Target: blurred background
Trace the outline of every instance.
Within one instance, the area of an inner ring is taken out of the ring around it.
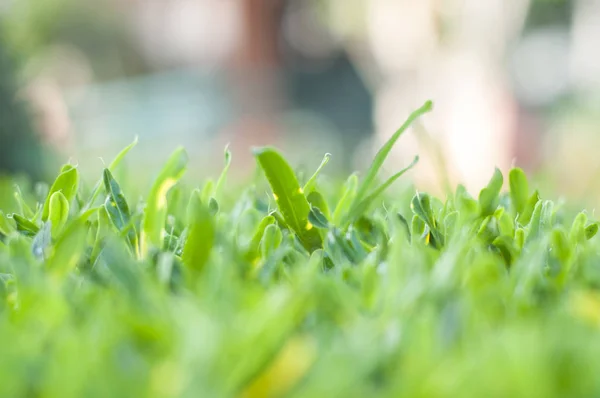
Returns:
[[[56,173],[57,167],[47,165],[69,160],[86,165],[81,171],[96,176],[104,163],[137,135],[141,141],[127,163],[134,173],[155,173],[175,146],[185,145],[191,155],[191,176],[215,175],[222,167],[222,149],[229,142],[234,155],[233,171],[242,178],[255,167],[249,148],[254,145],[272,144],[282,148],[294,163],[315,167],[325,152],[333,153],[330,174],[364,168],[380,145],[401,125],[410,112],[431,98],[436,108],[401,139],[385,168],[389,173],[408,164],[416,153],[422,161],[411,174],[419,188],[440,191],[460,181],[473,191],[484,186],[496,166],[505,171],[515,164],[542,178],[557,193],[600,200],[600,0],[59,0],[0,0],[0,169],[10,172],[25,170],[38,176]]]

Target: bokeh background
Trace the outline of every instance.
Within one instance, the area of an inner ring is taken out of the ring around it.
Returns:
[[[390,172],[409,163],[416,153],[422,161],[411,175],[418,187],[440,191],[460,181],[474,191],[484,185],[496,166],[505,171],[515,164],[522,167],[559,195],[583,198],[594,204],[600,193],[600,0],[0,0],[0,141],[3,170],[35,169],[33,173],[56,172],[54,163],[69,160],[85,165],[82,171],[96,176],[106,161],[137,135],[141,141],[127,163],[132,173],[153,174],[175,146],[185,145],[191,156],[191,176],[216,175],[222,166],[222,150],[228,142],[234,154],[233,173],[242,178],[255,167],[249,148],[254,145],[272,144],[282,148],[294,163],[315,167],[325,152],[332,152],[331,173],[364,168],[379,145],[397,129],[411,111],[430,98],[436,108],[402,138],[385,168]]]

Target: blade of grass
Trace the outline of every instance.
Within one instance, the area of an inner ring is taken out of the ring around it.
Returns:
[[[65,196],[59,191],[52,194],[50,200],[50,207],[48,220],[50,221],[51,225],[51,233],[52,237],[56,238],[59,234],[66,222],[69,214],[69,203]]]
[[[381,148],[376,155],[363,181],[359,186],[351,208],[355,206],[357,202],[361,201],[373,183],[379,171],[394,145],[400,137],[411,125],[416,119],[432,110],[433,106],[432,101],[427,101],[418,109],[411,113],[404,123]]]
[[[366,211],[370,204],[388,188],[400,177],[405,173],[411,169],[417,164],[420,158],[417,155],[413,160],[408,166],[392,176],[377,188],[368,196],[360,202],[355,204],[350,210],[347,214],[345,219],[346,223],[359,217]]]
[[[48,219],[50,208],[50,197],[56,192],[61,191],[64,196],[70,204],[75,197],[76,196],[79,184],[79,174],[77,168],[70,165],[64,166],[62,171],[51,186],[49,193],[44,204],[42,215],[42,221],[46,221]]]
[[[86,245],[87,231],[85,224],[79,220],[76,220],[69,224],[54,246],[53,252],[47,262],[47,267],[53,275],[60,277],[75,269],[85,252]]]
[[[108,195],[105,204],[106,210],[112,223],[119,231],[123,231],[125,227],[130,226],[131,215],[128,204],[119,184],[114,178],[109,170],[110,169],[104,169],[103,176],[104,187]],[[127,237],[137,256],[139,257],[139,248],[137,236],[137,232],[134,225],[127,231]]]
[[[167,213],[167,193],[178,181],[186,171],[188,160],[187,154],[183,148],[179,146],[170,157],[155,181],[149,194],[142,223],[140,243],[140,253],[142,258],[145,258],[151,246],[157,247],[161,247],[163,243],[164,226],[166,221]]]
[[[216,234],[213,220],[209,211],[202,202],[199,194],[196,190],[192,195],[189,208],[190,212],[189,216],[189,232],[183,250],[182,259],[184,264],[191,270],[198,273],[203,271],[210,256],[213,247]]]
[[[316,183],[316,180],[318,176],[322,170],[329,161],[332,154],[326,153],[323,158],[321,163],[315,172],[306,183],[303,188],[304,192],[309,193],[313,190]]]
[[[120,151],[107,168],[112,172],[114,172],[116,168],[122,161],[127,154],[132,149],[137,145],[138,141],[138,136],[136,135],[133,142]],[[103,179],[100,179],[94,186],[92,195],[88,201],[83,208],[82,211],[88,210],[94,203],[100,193],[102,189],[103,183]]]
[[[266,147],[254,149],[254,154],[263,170],[272,189],[275,200],[287,224],[296,234],[306,249],[311,252],[322,247],[322,240],[319,233],[308,220],[308,215],[310,210],[310,206],[298,181],[292,169],[282,156],[272,148]]]
[[[224,182],[231,163],[231,151],[229,150],[229,146],[226,146],[224,153],[225,162],[225,166],[218,179],[212,196],[216,196],[217,194],[220,190]]]

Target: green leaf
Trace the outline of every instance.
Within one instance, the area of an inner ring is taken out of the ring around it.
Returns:
[[[103,176],[103,181],[107,196],[105,206],[110,219],[117,229],[120,231],[130,222],[130,211],[125,197],[121,190],[120,186],[108,169],[104,169]]]
[[[426,225],[430,236],[427,236],[426,240],[428,244],[430,243],[432,247],[439,248],[444,245],[444,238],[439,230],[432,208],[430,196],[424,193],[417,192],[411,202],[411,209]]]
[[[494,217],[496,218],[500,235],[509,236],[514,236],[514,222],[508,213],[503,207],[499,207],[494,213]]]
[[[433,220],[433,216],[431,207],[429,195],[425,193],[421,193],[417,192],[412,198],[410,206],[413,213],[423,220],[427,224],[434,224]]]
[[[281,229],[288,230],[290,229],[287,224],[285,220],[279,211],[274,210],[270,212],[269,213],[270,216],[274,217],[274,218]]]
[[[215,228],[212,216],[209,211],[202,203],[199,193],[194,191],[190,200],[188,234],[183,250],[182,258],[184,265],[195,272],[201,272],[203,271],[210,256],[215,240]]]
[[[527,237],[526,242],[529,242],[535,239],[539,236],[541,223],[542,211],[543,203],[542,201],[538,201],[535,207],[528,225],[528,233]]]
[[[361,216],[367,209],[371,203],[387,189],[391,185],[400,177],[405,173],[415,166],[419,162],[419,158],[417,155],[413,160],[408,166],[392,176],[385,182],[376,189],[373,192],[360,202],[355,201],[355,205],[351,208],[347,215],[346,220],[349,221],[353,220]]]
[[[343,217],[348,213],[353,201],[356,194],[356,190],[358,185],[358,178],[356,174],[352,174],[346,181],[344,186],[344,190],[335,208],[333,215],[332,220],[335,225],[339,225],[341,222]]]
[[[76,168],[67,164],[54,182],[51,187],[43,208],[42,217],[42,221],[46,221],[48,219],[50,210],[50,200],[53,194],[60,191],[68,201],[69,204],[76,196],[79,184],[79,174],[77,168]]]
[[[272,148],[264,147],[262,148],[254,149],[254,153],[271,186],[275,200],[287,224],[295,233],[305,248],[310,252],[322,247],[322,239],[319,233],[308,220],[308,215],[310,210],[310,206],[302,190],[292,169],[282,156]]]
[[[325,199],[321,193],[317,191],[312,191],[307,197],[308,202],[311,206],[319,208],[328,220],[331,216],[329,210],[329,208]]]
[[[85,252],[87,233],[87,229],[84,223],[76,219],[68,225],[54,246],[53,252],[51,256],[47,261],[47,267],[51,273],[56,276],[61,277],[74,270]]]
[[[503,182],[503,178],[502,174],[498,168],[496,168],[492,177],[486,188],[482,189],[479,196],[479,202],[481,210],[481,215],[485,217],[493,213],[498,205],[499,198],[498,197],[502,188]]]
[[[551,243],[555,256],[561,261],[566,264],[569,259],[571,255],[571,246],[566,234],[562,228],[554,228],[551,232]]]
[[[518,222],[522,225],[527,225],[530,221],[536,206],[540,198],[538,191],[536,190],[530,197],[527,202],[524,209],[522,214],[520,214],[518,218]]]
[[[167,215],[167,193],[178,181],[186,171],[188,161],[188,157],[184,149],[180,146],[170,157],[152,186],[146,205],[144,217],[142,223],[142,227],[140,243],[142,258],[145,258],[151,246],[157,247],[161,247],[163,242],[164,227]]]
[[[477,235],[481,240],[487,244],[490,244],[498,235],[498,231],[496,219],[491,215],[484,218],[481,223],[478,230]]]
[[[225,166],[218,179],[214,190],[213,195],[216,196],[220,190],[224,182],[231,163],[231,153],[228,146],[226,146],[224,152]]]
[[[134,141],[120,151],[110,164],[108,168],[112,173],[119,165],[127,154],[132,149],[137,145],[139,137],[135,136]],[[97,197],[100,193],[103,185],[103,177],[96,184],[92,192],[92,195],[86,204],[83,209],[84,211],[90,208],[94,203]]]
[[[38,233],[39,229],[37,225],[20,215],[15,213],[10,216],[15,222],[17,231],[26,236],[34,237]]]
[[[520,251],[523,247],[525,242],[525,231],[524,229],[519,227],[515,231],[515,242],[516,246]]]
[[[49,207],[49,215],[48,219],[51,223],[51,233],[52,237],[56,238],[59,234],[66,222],[68,218],[69,212],[69,202],[60,190],[52,194],[50,198]]]
[[[456,190],[455,197],[456,208],[459,212],[460,218],[465,220],[475,215],[478,211],[478,202],[467,192],[466,188],[462,185],[458,185]]]
[[[276,221],[274,217],[270,215],[263,218],[254,231],[253,236],[248,245],[246,251],[245,258],[251,262],[255,260],[259,255],[259,246],[264,234],[266,227],[272,224],[275,224]]]
[[[102,249],[103,243],[107,235],[109,234],[111,222],[106,209],[103,205],[98,212],[98,225],[95,239],[91,255],[91,261],[93,265],[100,254]]]
[[[315,186],[317,177],[321,171],[329,161],[332,154],[326,153],[321,163],[315,172],[306,183],[303,188],[304,192],[306,192],[311,193]]]
[[[14,196],[18,206],[21,214],[26,218],[31,220],[35,218],[35,214],[31,209],[24,199],[21,191],[17,184],[15,187]]]
[[[103,205],[101,206],[100,206],[88,209],[80,214],[79,214],[78,218],[82,221],[87,221],[89,217],[96,213],[101,209],[104,209],[104,205]]]
[[[265,229],[260,243],[260,247],[261,257],[265,259],[269,258],[275,251],[281,245],[283,238],[281,231],[275,224],[269,224]]]
[[[214,197],[211,197],[209,200],[208,204],[208,208],[211,215],[215,215],[218,213],[219,209],[219,205],[217,201]]]
[[[107,196],[105,204],[106,211],[112,223],[117,229],[119,231],[127,234],[128,240],[136,254],[139,256],[138,249],[138,245],[137,232],[134,225],[132,225],[131,215],[128,204],[119,184],[114,178],[110,170],[104,168],[103,175],[103,181]]]
[[[329,227],[329,222],[326,217],[321,211],[318,207],[311,207],[308,218],[309,222],[310,222],[316,227],[322,229],[328,229]]]
[[[502,235],[497,237],[493,240],[492,245],[498,249],[502,256],[504,260],[506,265],[508,266],[512,265],[513,261],[517,256],[517,251],[515,247],[514,248],[514,243],[511,237]]]
[[[414,237],[418,237],[424,234],[426,226],[425,222],[422,219],[422,218],[415,214],[412,219],[411,222],[411,235]]]
[[[351,261],[351,263],[356,264],[361,261],[363,257],[359,247],[354,247],[353,243],[347,238],[351,235],[346,236],[339,228],[334,228],[329,231],[328,236],[333,239],[334,244],[338,250],[340,250],[347,259]]]
[[[529,188],[527,178],[525,174],[522,169],[518,168],[513,168],[509,173],[509,178],[510,194],[511,200],[514,210],[516,214],[522,214],[527,204],[528,199],[529,195]]]
[[[415,120],[424,114],[430,112],[433,107],[432,101],[427,101],[418,109],[411,114],[405,122],[390,138],[377,153],[367,173],[365,178],[360,185],[354,200],[353,206],[364,198],[383,164],[396,142],[400,137],[410,126]]]
[[[213,180],[211,179],[207,179],[202,189],[201,198],[202,202],[204,203],[208,203],[208,202],[213,195],[215,191],[215,185]]]
[[[585,240],[585,226],[587,222],[588,217],[584,212],[580,212],[575,218],[572,225],[569,235],[569,239],[572,244],[576,244],[581,243]]]
[[[585,238],[588,240],[592,239],[597,233],[599,228],[599,227],[598,223],[594,223],[589,225],[585,228]]]

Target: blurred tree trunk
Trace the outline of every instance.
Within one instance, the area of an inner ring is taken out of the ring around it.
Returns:
[[[233,136],[232,145],[238,154],[238,160],[245,162],[251,161],[247,157],[249,147],[260,145],[273,144],[278,134],[277,115],[282,108],[284,97],[279,79],[280,58],[278,52],[279,25],[281,17],[281,7],[279,1],[271,0],[242,0],[240,5],[242,16],[242,32],[238,49],[228,64],[229,79],[234,95],[234,99],[237,110],[238,118],[229,129],[228,133]]]

